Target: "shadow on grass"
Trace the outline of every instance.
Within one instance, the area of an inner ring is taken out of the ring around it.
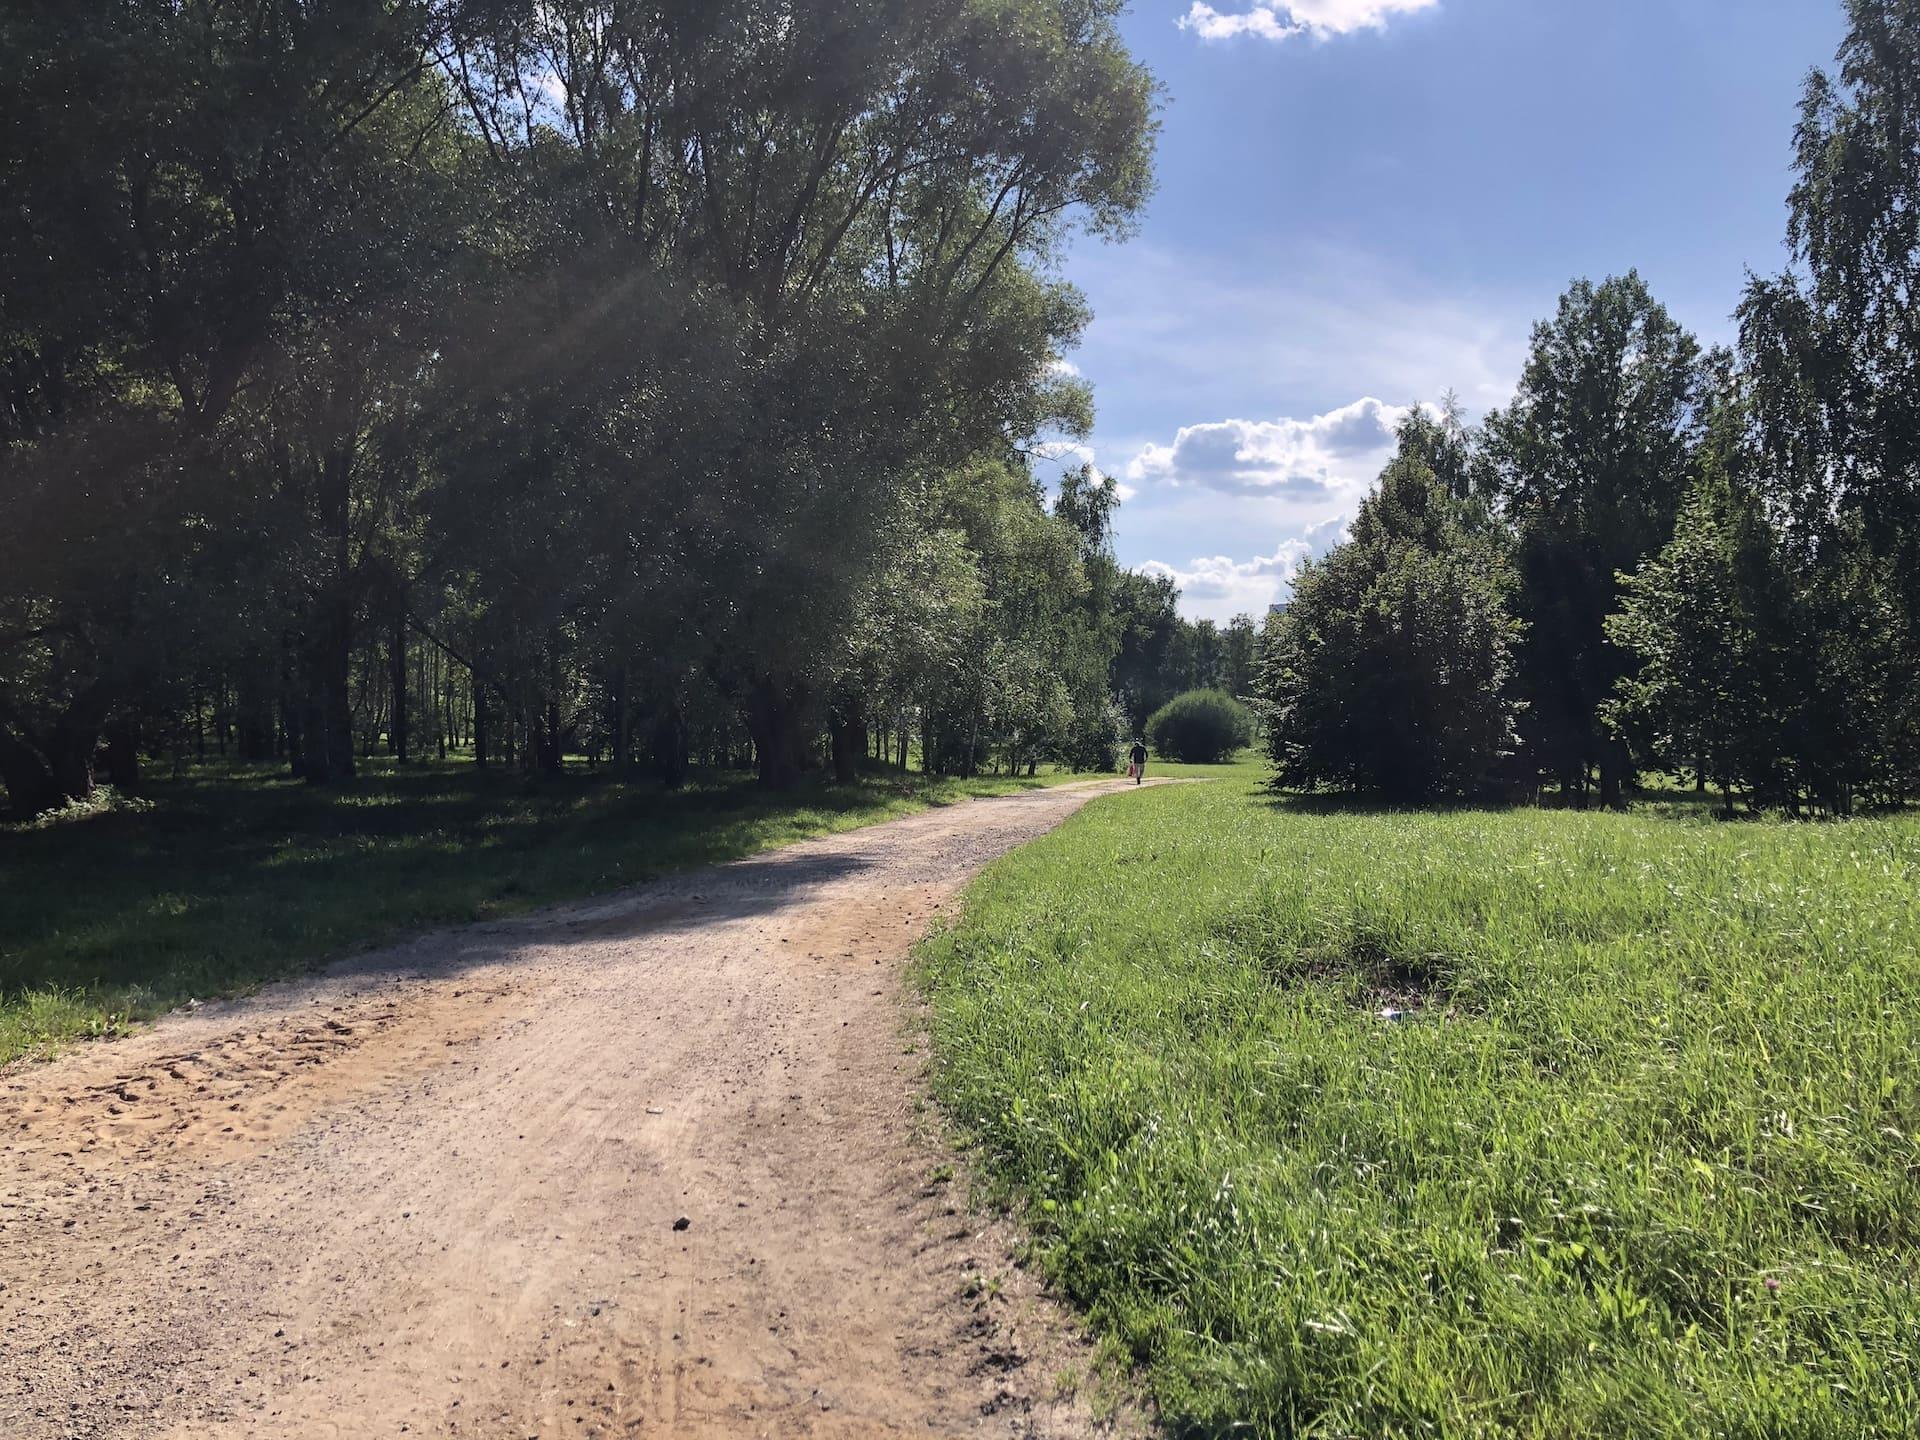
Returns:
[[[1596,803],[1584,804],[1553,791],[1539,796],[1490,796],[1419,801],[1390,799],[1377,794],[1346,792],[1305,792],[1279,789],[1269,784],[1257,787],[1253,793],[1272,808],[1293,814],[1364,817],[1386,817],[1419,814],[1472,814],[1501,815],[1530,811],[1639,815],[1680,822],[1750,822],[1781,818],[1777,813],[1740,811],[1729,817],[1718,798],[1667,789],[1649,789],[1630,792],[1625,809],[1609,810]]]
[[[1253,794],[1271,808],[1291,814],[1364,817],[1388,817],[1415,814],[1505,814],[1516,810],[1534,808],[1530,802],[1496,799],[1464,799],[1423,801],[1393,800],[1378,795],[1344,792],[1308,792],[1283,790],[1267,785],[1255,788]]]
[[[20,1021],[34,996],[72,1000],[66,1029],[82,1034],[119,1016],[148,1017],[189,998],[241,991],[358,947],[439,926],[493,919],[548,903],[623,889],[672,871],[714,864],[986,790],[1038,788],[1044,780],[958,785],[895,772],[839,787],[817,782],[774,795],[738,773],[704,773],[678,792],[579,768],[545,780],[432,761],[403,771],[376,763],[350,790],[315,791],[265,767],[215,767],[151,784],[141,809],[110,809],[30,826],[0,826],[0,1061],[63,1037]]]

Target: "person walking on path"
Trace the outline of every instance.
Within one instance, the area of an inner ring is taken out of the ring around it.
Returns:
[[[1143,740],[1136,739],[1131,748],[1130,754],[1129,775],[1137,786],[1144,778],[1145,765],[1148,757],[1148,752]]]

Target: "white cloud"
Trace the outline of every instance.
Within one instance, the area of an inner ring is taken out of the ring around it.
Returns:
[[[1171,578],[1181,591],[1183,611],[1222,622],[1241,612],[1259,617],[1288,587],[1312,549],[1304,539],[1284,541],[1273,555],[1242,562],[1223,556],[1193,558],[1184,568],[1153,560],[1138,567],[1143,574]]]
[[[1225,13],[1197,0],[1178,22],[1181,29],[1191,30],[1205,40],[1229,40],[1245,35],[1276,42],[1304,34],[1320,39],[1349,34],[1359,30],[1384,28],[1390,17],[1431,9],[1439,0],[1256,0],[1245,12]]]
[[[1283,540],[1273,554],[1239,562],[1227,556],[1198,557],[1179,567],[1153,559],[1138,567],[1142,573],[1170,578],[1181,590],[1181,611],[1193,618],[1208,618],[1222,624],[1242,612],[1261,619],[1270,605],[1287,597],[1304,561],[1320,558],[1347,538],[1350,516],[1341,514],[1306,527],[1300,535]]]
[[[1456,392],[1472,416],[1507,401],[1521,367],[1538,298],[1495,290],[1453,292],[1368,250],[1308,240],[1290,242],[1255,262],[1224,256],[1195,256],[1137,241],[1122,253],[1087,248],[1073,264],[1096,309],[1080,363],[1101,380],[1098,429],[1086,442],[1141,494],[1116,517],[1116,548],[1123,565],[1159,560],[1196,574],[1202,567],[1177,563],[1187,556],[1247,557],[1352,513],[1392,453],[1335,444],[1333,415],[1362,430],[1369,407],[1355,396],[1377,397],[1387,425],[1410,405]],[[1180,431],[1199,422],[1229,429],[1225,482],[1199,483],[1204,444],[1179,446]],[[1234,601],[1183,599],[1182,613],[1224,620],[1236,611]],[[1248,584],[1237,609],[1267,604]]]
[[[1303,536],[1314,558],[1324,557],[1331,549],[1349,540],[1353,515],[1340,514],[1308,527]]]
[[[1133,482],[1202,487],[1238,495],[1264,495],[1302,500],[1341,495],[1363,488],[1375,478],[1394,448],[1394,429],[1409,410],[1368,397],[1307,420],[1285,418],[1271,421],[1229,419],[1180,427],[1171,444],[1148,444],[1128,463],[1127,478]]]

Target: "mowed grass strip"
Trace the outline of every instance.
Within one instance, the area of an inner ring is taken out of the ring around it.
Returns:
[[[1104,800],[984,875],[958,924],[923,949],[940,1093],[1008,1192],[1024,1198],[1047,1270],[1145,1370],[1174,1435],[1908,1437],[1920,1432],[1920,917],[1920,821],[1909,818],[1826,825],[1720,824],[1677,803],[1630,816],[1557,812],[1339,813],[1261,794],[1244,768],[1227,781]]]
[[[352,789],[315,792],[274,768],[214,768],[151,785],[141,804],[0,830],[0,1064],[86,1036],[103,1036],[187,1000],[231,994],[356,947],[426,927],[488,918],[640,882],[663,872],[723,861],[977,795],[1004,793],[1075,778],[945,780],[896,773],[774,796],[740,775],[708,776],[675,793],[574,767],[558,778],[529,779],[450,761],[395,768],[376,760]]]

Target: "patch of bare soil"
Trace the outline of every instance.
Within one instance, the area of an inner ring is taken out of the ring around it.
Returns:
[[[197,1008],[136,1037],[0,1076],[0,1434],[11,1438],[451,1435],[456,1437],[1086,1435],[1102,1429],[1063,1374],[1086,1372],[1088,1352],[1071,1324],[1011,1262],[1009,1230],[968,1210],[922,1102],[924,1056],[902,1023],[908,947],[978,867],[1121,784],[1103,782],[955,806],[514,922],[435,934],[242,1002]]]

